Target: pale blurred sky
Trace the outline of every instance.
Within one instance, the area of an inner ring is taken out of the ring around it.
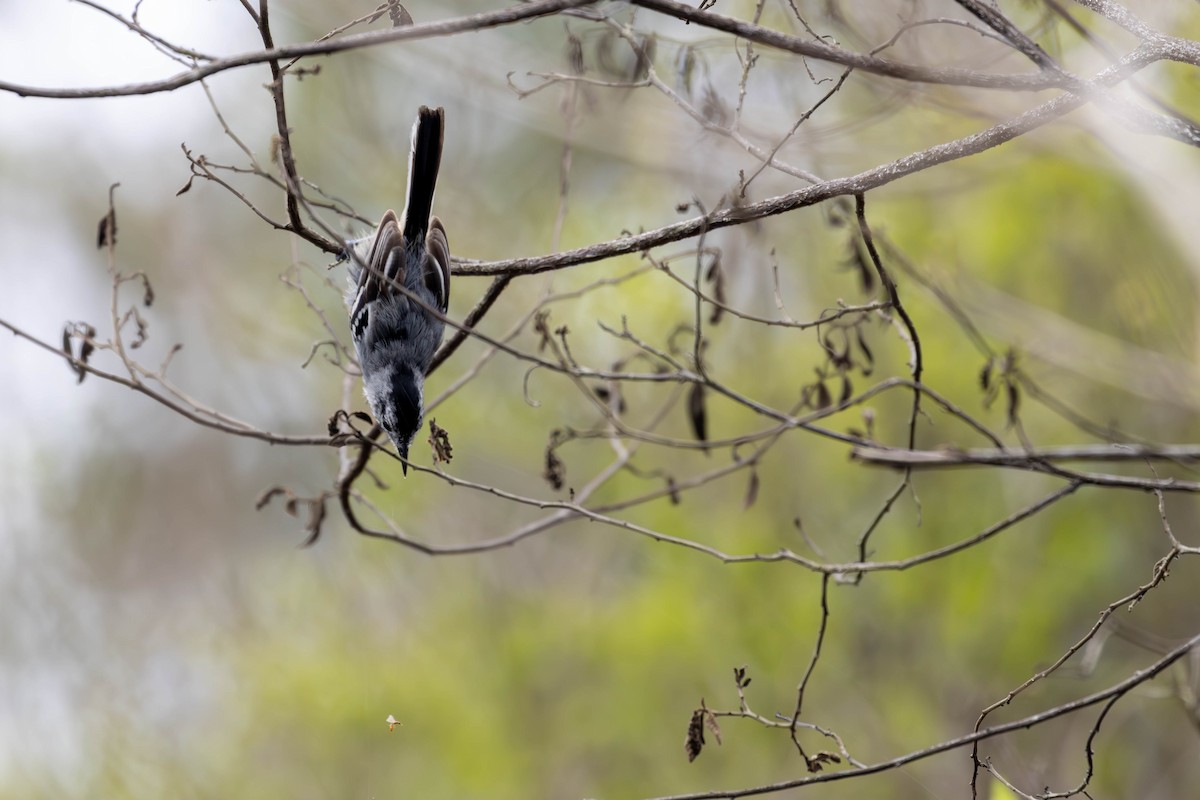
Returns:
[[[0,440],[0,576],[9,617],[0,634],[0,746],[0,776],[21,774],[43,760],[53,771],[71,771],[90,747],[83,723],[90,709],[79,702],[105,683],[103,662],[86,657],[110,649],[114,627],[103,617],[123,614],[86,590],[89,568],[71,562],[41,505],[49,501],[65,511],[77,500],[70,496],[81,460],[99,436],[117,434],[120,447],[163,447],[162,436],[125,436],[129,429],[105,423],[156,415],[147,399],[90,381],[79,387],[63,361],[5,332],[0,338]],[[57,343],[66,319],[90,319],[106,334],[108,293],[103,254],[94,249],[95,223],[105,211],[108,184],[119,181],[118,206],[170,197],[187,177],[187,167],[177,149],[173,171],[162,170],[163,142],[179,143],[212,126],[211,113],[192,87],[182,92],[111,100],[53,100],[0,94],[0,283],[0,317],[51,343]],[[0,74],[5,80],[41,87],[107,86],[162,77],[182,70],[116,22],[81,4],[59,0],[7,0],[0,8]],[[168,39],[211,52],[231,53],[253,48],[256,40],[238,3],[174,0],[143,3],[141,22]],[[140,708],[169,714],[196,698],[168,676],[177,672],[179,655],[165,650],[130,676],[155,700]],[[255,86],[262,80],[246,71],[220,80]],[[147,232],[124,227],[119,242],[146,239]],[[181,426],[152,426],[159,435],[189,436]],[[59,476],[67,487],[57,498],[42,494]],[[78,602],[60,608],[72,583],[78,582]],[[82,206],[92,218],[86,225],[72,212]],[[109,4],[127,15],[132,3]],[[54,646],[55,634],[72,640]],[[114,675],[123,665],[109,662]]]
[[[54,343],[64,321],[90,315],[105,303],[103,260],[94,248],[94,231],[81,230],[60,212],[65,200],[91,205],[96,222],[105,211],[107,185],[119,181],[118,206],[139,197],[160,195],[164,184],[186,180],[186,164],[168,177],[148,155],[164,141],[183,142],[199,126],[208,127],[212,116],[205,105],[194,102],[198,86],[186,91],[120,99],[74,100],[23,98],[0,92],[0,153],[6,164],[0,171],[0,278],[6,287],[24,286],[25,292],[0,294],[0,317]],[[117,85],[167,76],[183,69],[146,45],[122,25],[81,4],[56,0],[9,0],[0,11],[0,74],[7,80],[35,86],[61,88]],[[36,434],[67,442],[82,435],[81,392],[71,390],[67,366],[24,342],[0,336],[0,362],[16,365],[15,379],[0,383],[0,436],[21,442],[35,420],[52,423],[36,425]],[[142,23],[173,41],[232,53],[254,46],[237,4],[176,0],[169,3],[144,3]],[[59,181],[73,171],[69,185],[38,186],[44,169],[46,181]]]

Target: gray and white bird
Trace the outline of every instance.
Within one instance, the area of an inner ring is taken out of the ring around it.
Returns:
[[[443,336],[444,323],[413,298],[444,315],[448,305],[450,282],[450,258],[446,233],[439,219],[431,214],[443,146],[444,110],[421,106],[413,128],[405,209],[398,220],[393,210],[387,210],[373,236],[359,242],[350,258],[351,333],[363,376],[364,393],[376,420],[396,445],[406,475],[409,447],[423,423],[423,382]]]

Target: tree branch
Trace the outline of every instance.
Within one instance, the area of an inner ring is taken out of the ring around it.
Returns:
[[[328,54],[395,42],[444,37],[459,33],[509,25],[590,4],[596,0],[537,0],[503,9],[434,22],[362,33],[318,42],[288,45],[219,59],[163,80],[88,89],[59,89],[35,87],[0,80],[0,90],[21,96],[63,99],[79,99],[152,94],[174,90],[227,70],[281,59]]]

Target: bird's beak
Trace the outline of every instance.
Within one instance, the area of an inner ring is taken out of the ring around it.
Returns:
[[[399,454],[401,457],[402,473],[406,478],[408,463],[407,464],[408,453],[407,448],[402,449],[398,449]]]

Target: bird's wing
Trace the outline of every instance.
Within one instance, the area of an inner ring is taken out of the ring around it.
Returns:
[[[439,310],[443,313],[447,311],[450,291],[450,258],[447,236],[441,221],[436,216],[431,219],[425,242],[426,251],[430,258],[426,260],[423,278],[426,285],[436,299]]]
[[[353,333],[356,339],[361,337],[367,323],[367,307],[376,300],[394,293],[396,284],[403,285],[406,264],[403,252],[403,239],[395,212],[388,209],[378,227],[363,269],[359,273],[358,291],[350,315]]]

